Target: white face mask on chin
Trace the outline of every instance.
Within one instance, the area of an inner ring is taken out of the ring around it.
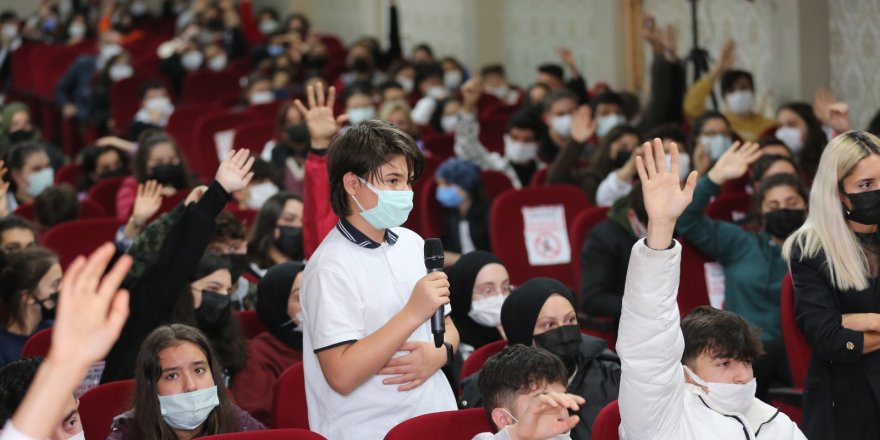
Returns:
[[[695,383],[707,389],[707,396],[716,407],[724,412],[738,414],[744,414],[755,399],[755,395],[757,382],[755,378],[744,384],[733,384],[704,381],[686,366],[684,367],[686,372]]]

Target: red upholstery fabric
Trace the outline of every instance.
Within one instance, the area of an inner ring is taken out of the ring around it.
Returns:
[[[219,111],[226,114],[226,110],[220,108],[212,104],[187,104],[176,107],[170,117],[167,125],[165,131],[173,137],[183,151],[189,163],[198,160],[198,156],[192,156],[189,150],[194,149],[194,145],[195,135],[193,130],[197,119],[208,113]]]
[[[43,357],[47,356],[51,345],[52,329],[51,327],[42,330],[30,336],[22,349],[21,357],[34,357],[36,356]]]
[[[240,76],[231,71],[212,71],[203,69],[188,74],[184,82],[182,92],[182,98],[185,103],[201,103],[205,104],[215,102],[219,92],[231,90],[240,90],[241,88],[239,81]]]
[[[128,78],[113,82],[111,86],[110,97],[110,106],[111,116],[114,121],[114,128],[117,133],[124,133],[137,112],[141,104],[140,87],[149,78],[142,76],[139,72]]]
[[[431,133],[423,135],[422,141],[423,140],[424,149],[432,155],[444,160],[453,156],[454,156],[454,147],[455,139],[454,134],[448,133]]]
[[[126,177],[114,177],[112,178],[104,179],[94,184],[90,189],[87,195],[87,199],[98,203],[109,216],[116,212],[116,196],[120,186]]]
[[[83,394],[80,399],[78,408],[86,438],[103,439],[107,437],[111,430],[113,418],[126,411],[134,389],[134,379],[111,382],[97,386]]]
[[[413,184],[414,199],[421,193],[423,187],[429,184],[429,180],[433,182],[433,177],[442,160],[436,157],[430,156],[425,156],[425,165],[420,178]],[[414,231],[425,238],[426,234],[422,230],[422,223],[421,208],[416,208],[411,211],[409,216],[403,226]]]
[[[546,181],[546,177],[548,172],[548,167],[543,167],[536,170],[532,175],[530,182],[522,182],[524,186],[527,184],[534,187],[539,186],[544,186]]]
[[[571,225],[578,214],[589,207],[589,202],[581,189],[571,185],[554,185],[543,187],[530,187],[507,192],[496,198],[491,209],[490,220],[491,240],[493,252],[504,262],[511,276],[511,282],[515,285],[521,284],[529,279],[542,276],[554,278],[570,287],[574,286],[570,263],[541,266],[531,266],[528,261],[524,235],[524,221],[522,213],[522,207],[534,207],[546,205],[563,205],[565,212],[566,225]]]
[[[419,217],[421,222],[420,227],[420,232],[422,236],[426,238],[433,237],[439,237],[443,234],[444,228],[444,209],[436,199],[436,194],[437,184],[433,175],[423,177],[424,183],[419,189],[416,205],[420,212]]]
[[[591,435],[591,440],[619,440],[618,428],[621,422],[621,418],[619,410],[619,405],[617,399],[604,407],[599,413],[593,423]]]
[[[309,429],[303,363],[299,362],[285,369],[275,386],[273,412],[274,428],[290,428]]]
[[[494,198],[506,191],[514,188],[510,178],[502,172],[491,170],[485,170],[481,172],[481,181],[486,193],[489,198]]]
[[[256,117],[260,120],[266,122],[271,122],[274,129],[274,124],[277,118],[279,110],[286,103],[283,101],[276,100],[271,102],[263,104],[249,106],[246,111]]]
[[[319,434],[313,432],[306,429],[270,429],[272,430],[254,431],[223,434],[201,437],[205,439],[220,440],[328,440]]]
[[[572,260],[571,269],[576,289],[574,291],[575,296],[579,303],[581,272],[581,250],[591,229],[601,222],[608,218],[609,207],[590,207],[579,214],[569,226],[569,238],[571,243],[572,253]]]
[[[235,127],[235,132],[233,140],[233,145],[235,149],[245,148],[249,149],[253,155],[259,155],[263,150],[266,143],[271,140],[274,136],[275,125],[273,120],[257,120],[250,122],[246,122]]]
[[[259,318],[255,310],[244,310],[235,312],[239,320],[243,333],[246,338],[250,339],[267,330],[265,326]]]
[[[63,166],[56,171],[54,181],[57,186],[63,183],[67,183],[75,188],[78,187],[80,181],[82,168],[81,164],[77,163],[70,163]]]
[[[734,213],[741,215],[746,215],[751,212],[753,204],[753,200],[752,196],[746,193],[729,193],[720,195],[707,206],[705,213],[710,218],[719,220],[732,221],[738,220],[740,218],[734,218]]]
[[[84,219],[99,218],[108,217],[108,214],[100,204],[92,200],[87,199],[83,199],[80,203],[80,219]]]
[[[786,352],[794,386],[798,388],[803,388],[805,379],[812,354],[812,350],[806,341],[803,334],[796,324],[795,315],[794,296],[795,294],[791,275],[787,274],[782,283],[781,302],[781,324],[786,348]]]
[[[385,436],[385,440],[410,440],[415,439],[428,440],[470,439],[481,432],[493,432],[492,428],[482,408],[472,408],[463,410],[432,413],[423,415],[405,421],[397,425]]]
[[[198,158],[197,162],[189,162],[191,169],[197,173],[203,181],[213,177],[219,165],[219,160],[214,135],[219,132],[234,129],[243,122],[252,121],[254,116],[248,113],[235,113],[217,112],[205,114],[197,120],[193,128],[194,134],[192,148],[188,148],[193,156]]]
[[[503,139],[506,132],[509,117],[505,115],[494,115],[479,120],[480,129],[479,138],[480,142],[485,146],[487,150],[503,154],[504,152],[504,143]]]
[[[60,265],[65,269],[78,255],[87,255],[106,242],[112,242],[120,223],[114,218],[97,218],[93,219],[83,219],[66,222],[49,229],[43,236],[43,245],[58,253]]]
[[[697,307],[710,304],[708,294],[705,278],[705,269],[704,264],[713,261],[704,254],[680,238],[678,239],[682,246],[681,265],[681,272],[678,296],[678,305],[680,310],[680,314],[684,316],[692,310]]]
[[[502,351],[507,344],[507,340],[499,340],[485,345],[475,350],[463,363],[460,372],[460,378],[463,379],[479,371],[482,367],[488,358]]]

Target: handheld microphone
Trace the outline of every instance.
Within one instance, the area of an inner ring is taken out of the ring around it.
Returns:
[[[443,245],[441,239],[437,238],[431,238],[424,241],[424,256],[427,273],[437,272],[443,270],[444,258]],[[434,314],[431,319],[431,330],[434,337],[434,343],[437,348],[443,346],[444,340],[445,330],[444,307],[442,305]]]

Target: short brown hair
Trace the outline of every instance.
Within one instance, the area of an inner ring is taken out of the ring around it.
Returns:
[[[68,221],[80,218],[80,204],[75,189],[68,184],[63,184],[47,188],[35,198],[33,207],[35,216],[40,225],[44,228],[50,228],[58,224]]]
[[[374,179],[381,181],[380,168],[397,156],[403,156],[407,164],[408,171],[413,182],[419,178],[424,167],[424,157],[412,137],[388,122],[377,120],[367,120],[351,127],[332,141],[328,149],[328,171],[330,183],[330,200],[334,213],[341,218],[351,214],[348,204],[348,196],[345,190],[343,180],[345,175],[350,172],[366,180]]]
[[[699,355],[703,354],[715,358],[729,358],[748,363],[752,363],[764,353],[763,345],[760,336],[760,330],[748,323],[745,319],[734,313],[717,309],[707,306],[702,306],[693,310],[682,320],[681,325],[685,347],[681,362],[691,367]]]

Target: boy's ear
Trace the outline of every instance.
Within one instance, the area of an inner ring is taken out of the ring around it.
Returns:
[[[343,184],[346,192],[349,196],[354,195],[362,184],[356,175],[351,172],[347,172],[343,177]]]
[[[500,408],[496,408],[492,410],[491,416],[493,423],[497,429],[497,431],[503,430],[506,426],[514,423],[510,416],[506,412]]]

